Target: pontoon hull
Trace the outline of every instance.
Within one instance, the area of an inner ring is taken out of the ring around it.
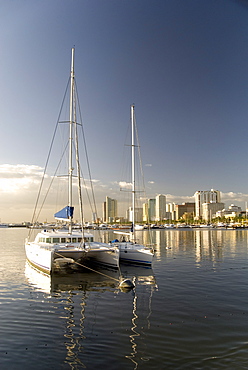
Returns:
[[[47,274],[50,274],[55,271],[55,267],[56,261],[62,258],[72,259],[76,262],[78,267],[96,263],[102,265],[114,268],[119,268],[119,257],[120,251],[116,248],[100,247],[94,244],[98,243],[92,243],[93,245],[85,249],[73,248],[68,249],[62,248],[53,248],[53,246],[48,247],[43,245],[42,246],[33,242],[34,243],[26,243],[25,245],[26,255],[29,262],[36,268]]]
[[[120,253],[120,261],[137,264],[145,265],[149,266],[152,264],[153,258],[153,253],[148,249],[147,249],[140,245],[126,242],[122,242],[114,244],[119,247]]]
[[[119,266],[120,252],[118,248],[117,247],[111,248],[110,249],[108,245],[104,246],[99,246],[97,242],[94,242],[87,251],[87,255],[89,263],[95,263],[100,264],[114,268],[118,268]]]

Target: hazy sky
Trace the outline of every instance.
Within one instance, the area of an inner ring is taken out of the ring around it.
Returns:
[[[71,47],[76,46],[75,69],[92,175],[95,180],[95,190],[101,216],[101,204],[107,195],[116,199],[120,197],[118,184],[125,136],[130,115],[130,105],[134,103],[141,147],[147,195],[152,198],[161,193],[167,195],[167,201],[185,202],[190,200],[196,190],[209,190],[213,188],[222,191],[222,200],[227,206],[233,203],[244,206],[248,196],[248,1],[222,0],[1,0],[0,4],[0,46],[1,50],[0,67],[0,122],[1,126],[0,165],[0,218],[2,222],[14,222],[30,220],[37,190],[70,71]]]

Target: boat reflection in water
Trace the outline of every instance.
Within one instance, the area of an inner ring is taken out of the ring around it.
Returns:
[[[36,292],[40,292],[46,296],[41,299],[49,307],[49,320],[56,322],[62,319],[63,323],[58,334],[58,343],[64,363],[69,364],[73,369],[75,364],[81,368],[92,367],[96,368],[100,365],[99,361],[103,358],[108,362],[114,360],[113,353],[118,350],[123,362],[132,362],[132,368],[136,369],[139,363],[146,361],[145,351],[147,336],[147,332],[150,328],[150,320],[152,312],[152,295],[157,288],[156,281],[151,268],[136,266],[121,265],[119,270],[109,269],[102,269],[95,272],[91,271],[62,274],[46,275],[36,270],[27,262],[25,270],[25,275],[29,283]],[[121,287],[120,282],[124,279],[130,279],[134,285],[134,289],[126,289]],[[118,327],[117,332],[111,332],[113,327]],[[52,311],[48,303],[52,302]],[[61,333],[64,339],[62,341]]]
[[[151,359],[145,356],[146,348],[146,344],[147,332],[150,328],[150,320],[152,313],[152,297],[154,291],[158,290],[155,277],[151,268],[144,267],[140,266],[122,265],[120,266],[122,277],[123,278],[132,280],[134,285],[134,289],[128,293],[133,296],[132,305],[131,330],[131,334],[129,335],[131,347],[131,353],[125,356],[128,359],[134,364],[134,369],[136,369],[145,362]],[[123,288],[122,291],[126,292]]]
[[[50,294],[58,292],[74,291],[78,291],[103,290],[117,288],[119,285],[119,280],[120,274],[118,270],[113,269],[101,268],[99,267],[93,271],[87,270],[82,272],[68,273],[59,273],[51,275],[44,274],[41,272],[35,269],[26,261],[25,270],[25,275],[30,284],[34,287],[40,291],[44,293]]]

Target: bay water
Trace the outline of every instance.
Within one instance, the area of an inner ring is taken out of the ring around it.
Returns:
[[[0,369],[193,369],[248,369],[248,229],[230,230],[200,229],[164,230],[152,230],[152,242],[157,245],[152,269],[121,265],[120,271],[100,270],[101,274],[90,271],[51,277],[46,276],[34,270],[25,260],[24,242],[29,230],[22,228],[1,228],[0,236]],[[131,279],[136,287],[130,291],[122,291],[119,287],[119,277]],[[101,231],[101,236],[105,242],[114,239],[113,231]],[[138,232],[139,240],[148,243],[148,231]]]

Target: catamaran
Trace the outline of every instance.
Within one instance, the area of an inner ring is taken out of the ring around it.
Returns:
[[[36,268],[47,274],[51,274],[63,267],[70,267],[89,264],[96,263],[115,268],[119,268],[119,249],[113,245],[110,248],[109,244],[93,241],[93,235],[85,232],[83,228],[82,192],[81,191],[81,168],[79,162],[78,137],[77,128],[78,124],[76,116],[76,97],[74,67],[74,48],[72,48],[70,82],[70,98],[69,121],[63,122],[69,124],[69,137],[66,147],[68,147],[68,174],[66,177],[68,180],[68,205],[54,215],[56,219],[68,223],[68,227],[63,230],[58,230],[54,229],[50,230],[43,230],[37,234],[34,241],[30,241],[30,234],[27,239],[25,245],[26,256],[29,262]],[[78,196],[82,230],[73,230],[73,220],[74,210],[72,193],[73,187],[73,179],[75,176],[78,180]],[[75,157],[73,160],[73,148],[75,151]]]
[[[132,168],[131,172],[132,178],[132,224],[130,233],[119,232],[115,232],[115,234],[121,234],[121,240],[115,239],[112,244],[119,247],[120,253],[120,261],[131,263],[146,265],[151,266],[154,254],[150,248],[138,243],[136,237],[136,227],[135,218],[136,214],[135,205],[136,190],[135,183],[135,149],[137,146],[135,138],[136,126],[135,116],[134,111],[134,104],[131,107],[131,149],[132,157],[131,155],[132,164]]]

